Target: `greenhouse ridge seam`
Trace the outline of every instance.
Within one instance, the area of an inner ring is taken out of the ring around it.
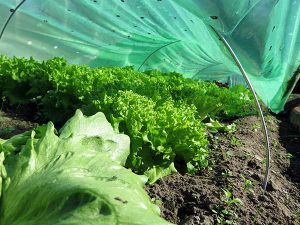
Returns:
[[[239,69],[243,76],[253,95],[255,99],[256,105],[263,127],[266,144],[266,170],[262,186],[265,191],[268,183],[270,172],[270,167],[271,151],[269,137],[267,126],[264,117],[261,106],[258,100],[258,98],[252,85],[250,79],[249,79],[247,74],[237,56],[232,48],[225,38],[224,38],[222,34],[217,31],[214,27],[210,26],[211,28],[217,35],[223,43],[230,53]]]
[[[178,40],[174,41],[170,43],[164,45],[160,47],[147,56],[140,66],[139,65],[138,71],[140,71],[140,70],[143,66],[148,60],[150,57],[160,50],[170,45],[180,42],[182,40]]]

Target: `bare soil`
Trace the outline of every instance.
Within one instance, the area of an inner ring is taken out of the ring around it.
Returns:
[[[146,189],[150,196],[160,203],[161,215],[170,222],[181,225],[206,224],[268,224],[277,225],[300,224],[300,134],[289,123],[285,117],[277,118],[270,115],[266,117],[272,144],[272,156],[270,181],[265,192],[261,186],[265,169],[265,149],[263,143],[263,137],[259,119],[254,116],[247,117],[233,121],[237,126],[237,131],[232,134],[223,134],[211,135],[210,139],[211,155],[210,169],[200,174],[193,175],[183,174],[175,174],[162,179],[153,185],[148,185]],[[231,197],[225,197],[225,190],[231,193]],[[235,204],[229,200],[238,201],[237,198],[242,201]]]
[[[186,225],[203,224],[207,225],[216,224],[241,224],[296,225],[300,223],[300,135],[290,124],[286,116],[279,118],[270,115],[266,117],[272,144],[272,158],[270,179],[266,192],[261,186],[265,169],[265,149],[263,143],[263,137],[259,118],[252,116],[243,118],[233,121],[237,127],[236,132],[231,134],[221,133],[210,135],[210,146],[211,151],[210,162],[210,168],[200,174],[191,175],[178,173],[164,178],[152,185],[147,185],[146,190],[151,197],[158,202],[161,209],[161,215],[169,221],[179,225]],[[0,113],[0,138],[8,138],[14,135],[31,129],[37,126],[37,122],[30,122],[27,117],[19,113],[6,111]],[[233,195],[226,198],[224,191]]]
[[[34,128],[38,126],[38,124],[34,122],[29,121],[22,116],[15,113],[16,112],[11,112],[7,111],[7,112],[0,111],[0,138],[5,139],[9,138],[17,134],[19,134]]]

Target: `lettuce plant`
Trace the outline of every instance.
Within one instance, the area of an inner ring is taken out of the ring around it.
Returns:
[[[252,112],[253,104],[249,90],[241,86],[227,89],[219,87],[213,83],[188,79],[177,73],[164,73],[157,71],[138,72],[129,67],[124,68],[112,67],[92,68],[82,65],[70,65],[62,58],[54,58],[48,61],[40,62],[30,59],[0,56],[0,92],[12,105],[25,104],[30,104],[39,111],[32,117],[40,116],[44,120],[49,120],[62,125],[79,107],[86,115],[91,115],[99,111],[103,112],[115,128],[129,136],[131,141],[130,154],[126,162],[126,167],[139,174],[147,175],[150,182],[154,182],[158,179],[173,172],[178,168],[192,174],[208,166],[208,150],[207,129],[211,132],[230,131],[233,127],[225,126],[217,121],[216,119],[246,115]],[[210,121],[206,125],[203,121]]]
[[[138,225],[154,224],[161,225],[171,224],[159,217],[159,209],[150,200],[143,188],[145,181],[145,177],[136,175],[123,167],[129,154],[129,137],[123,134],[117,134],[101,112],[91,117],[86,117],[78,110],[74,116],[57,132],[51,122],[32,131],[14,137],[9,140],[0,140],[0,225],[78,225],[86,224],[93,225],[115,225],[119,224]]]

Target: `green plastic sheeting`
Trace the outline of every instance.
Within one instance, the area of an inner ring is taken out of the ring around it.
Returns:
[[[11,56],[18,56],[33,57],[41,60],[58,56],[65,57],[70,63],[85,64],[92,66],[132,66],[140,70],[158,69],[164,71],[175,71],[193,79],[215,80],[232,84],[245,82],[233,60],[225,47],[211,28],[211,25],[226,38],[235,51],[246,70],[257,94],[270,109],[275,112],[282,111],[284,104],[298,79],[297,70],[300,64],[300,0],[122,0],[0,0],[0,28],[3,32],[0,41],[0,54]]]

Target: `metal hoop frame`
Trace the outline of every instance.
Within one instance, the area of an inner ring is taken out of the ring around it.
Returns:
[[[270,174],[270,172],[271,150],[269,136],[267,126],[264,117],[262,109],[255,91],[249,78],[247,74],[237,56],[232,48],[228,42],[223,35],[216,30],[211,26],[212,29],[217,35],[230,53],[235,62],[243,76],[253,95],[255,99],[256,107],[260,117],[263,128],[264,135],[266,147],[266,169],[263,182],[262,185],[263,189],[266,190]]]

